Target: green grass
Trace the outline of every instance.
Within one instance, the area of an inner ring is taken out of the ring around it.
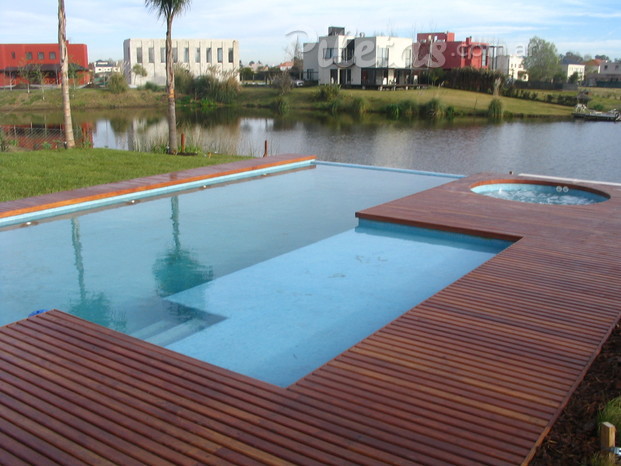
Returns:
[[[377,113],[385,113],[387,107],[405,101],[412,101],[419,105],[427,104],[434,99],[438,99],[444,107],[452,106],[458,114],[486,116],[488,107],[494,96],[487,94],[443,88],[432,87],[427,89],[387,91],[352,89],[342,89],[338,97],[345,106],[356,99],[363,99],[367,104],[367,111]],[[500,97],[503,109],[510,114],[529,117],[566,117],[571,115],[573,108],[549,103],[514,98]],[[297,109],[318,110],[325,109],[325,102],[316,101],[317,87],[293,88],[288,95],[288,99],[291,109]],[[277,90],[267,87],[247,87],[242,89],[238,103],[242,106],[255,107],[253,106],[266,107],[277,97]]]
[[[70,150],[45,150],[29,152],[8,152],[0,153],[0,202],[44,194],[164,173],[239,160],[247,157],[232,156],[215,154],[210,156],[174,156],[163,154],[145,153],[106,149],[74,149]]]

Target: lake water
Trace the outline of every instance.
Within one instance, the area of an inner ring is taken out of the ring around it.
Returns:
[[[614,182],[621,182],[621,124],[608,122],[517,120],[494,124],[478,119],[463,119],[435,124],[417,121],[391,121],[379,116],[358,117],[302,114],[278,117],[269,112],[245,111],[243,115],[228,110],[206,114],[190,114],[179,112],[178,120],[181,132],[185,133],[189,144],[199,146],[207,151],[262,156],[266,140],[269,154],[286,153],[315,154],[321,160],[421,170],[465,175],[481,172],[526,173]],[[76,121],[84,127],[95,147],[147,150],[155,143],[165,144],[167,131],[165,113],[151,110],[74,113]],[[52,125],[60,120],[59,116],[23,116],[1,115],[0,123],[39,124]]]

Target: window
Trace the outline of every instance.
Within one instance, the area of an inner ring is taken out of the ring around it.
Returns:
[[[154,47],[150,47],[148,50],[148,59],[149,63],[154,63]]]
[[[189,63],[190,61],[190,51],[189,47],[186,47],[184,50],[184,63]]]
[[[166,61],[166,49],[165,47],[161,47],[160,50],[160,63],[165,63]]]
[[[49,59],[52,60],[56,60],[57,56],[56,57],[56,52],[49,52]]]
[[[173,49],[173,61],[174,63],[178,63],[178,49],[179,48],[175,47]]]
[[[13,52],[11,52],[11,58],[14,59],[16,58],[16,54],[13,50]]]
[[[222,63],[223,61],[223,47],[222,49],[221,47],[217,49],[217,59],[218,63]]]
[[[45,58],[45,53],[43,52],[38,52],[37,57],[38,55],[38,60],[44,60]]]
[[[324,51],[324,57],[325,59],[329,59],[337,56],[337,52],[338,52],[336,48],[326,48]]]
[[[207,63],[211,63],[212,61],[212,51],[211,47],[208,47],[206,53],[206,59]]]
[[[199,46],[198,48],[196,48],[195,58],[195,62],[198,63],[200,63],[201,59],[201,50]]]
[[[137,63],[143,63],[143,54],[142,47],[138,47],[136,50],[136,59]]]
[[[229,48],[228,51],[228,61],[229,63],[233,63],[234,61],[234,50],[233,48]]]
[[[26,52],[26,60],[32,60],[33,56],[32,52]]]

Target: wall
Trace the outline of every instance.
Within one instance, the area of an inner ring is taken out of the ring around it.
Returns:
[[[215,39],[172,39],[172,49],[177,51],[175,63],[179,64],[190,71],[194,76],[198,76],[214,72],[222,77],[230,74],[239,79],[238,73],[239,67],[239,44],[237,40]],[[166,76],[165,39],[126,39],[124,43],[124,73],[130,86],[139,86],[149,82],[159,85],[166,85]],[[132,68],[137,64],[142,64],[148,75],[144,77],[132,73]]]

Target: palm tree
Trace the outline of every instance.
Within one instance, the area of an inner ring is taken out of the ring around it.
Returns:
[[[189,8],[191,0],[145,0],[145,5],[156,13],[160,18],[164,18],[167,26],[166,35],[166,72],[167,80],[168,114],[169,136],[168,152],[174,155],[177,151],[176,118],[175,107],[175,91],[172,42],[171,37],[173,19],[182,12]]]
[[[68,56],[66,34],[66,20],[64,0],[59,0],[58,5],[58,37],[60,52],[61,78],[62,95],[63,107],[64,121],[65,143],[67,148],[72,148],[75,146],[70,105],[68,71]]]

